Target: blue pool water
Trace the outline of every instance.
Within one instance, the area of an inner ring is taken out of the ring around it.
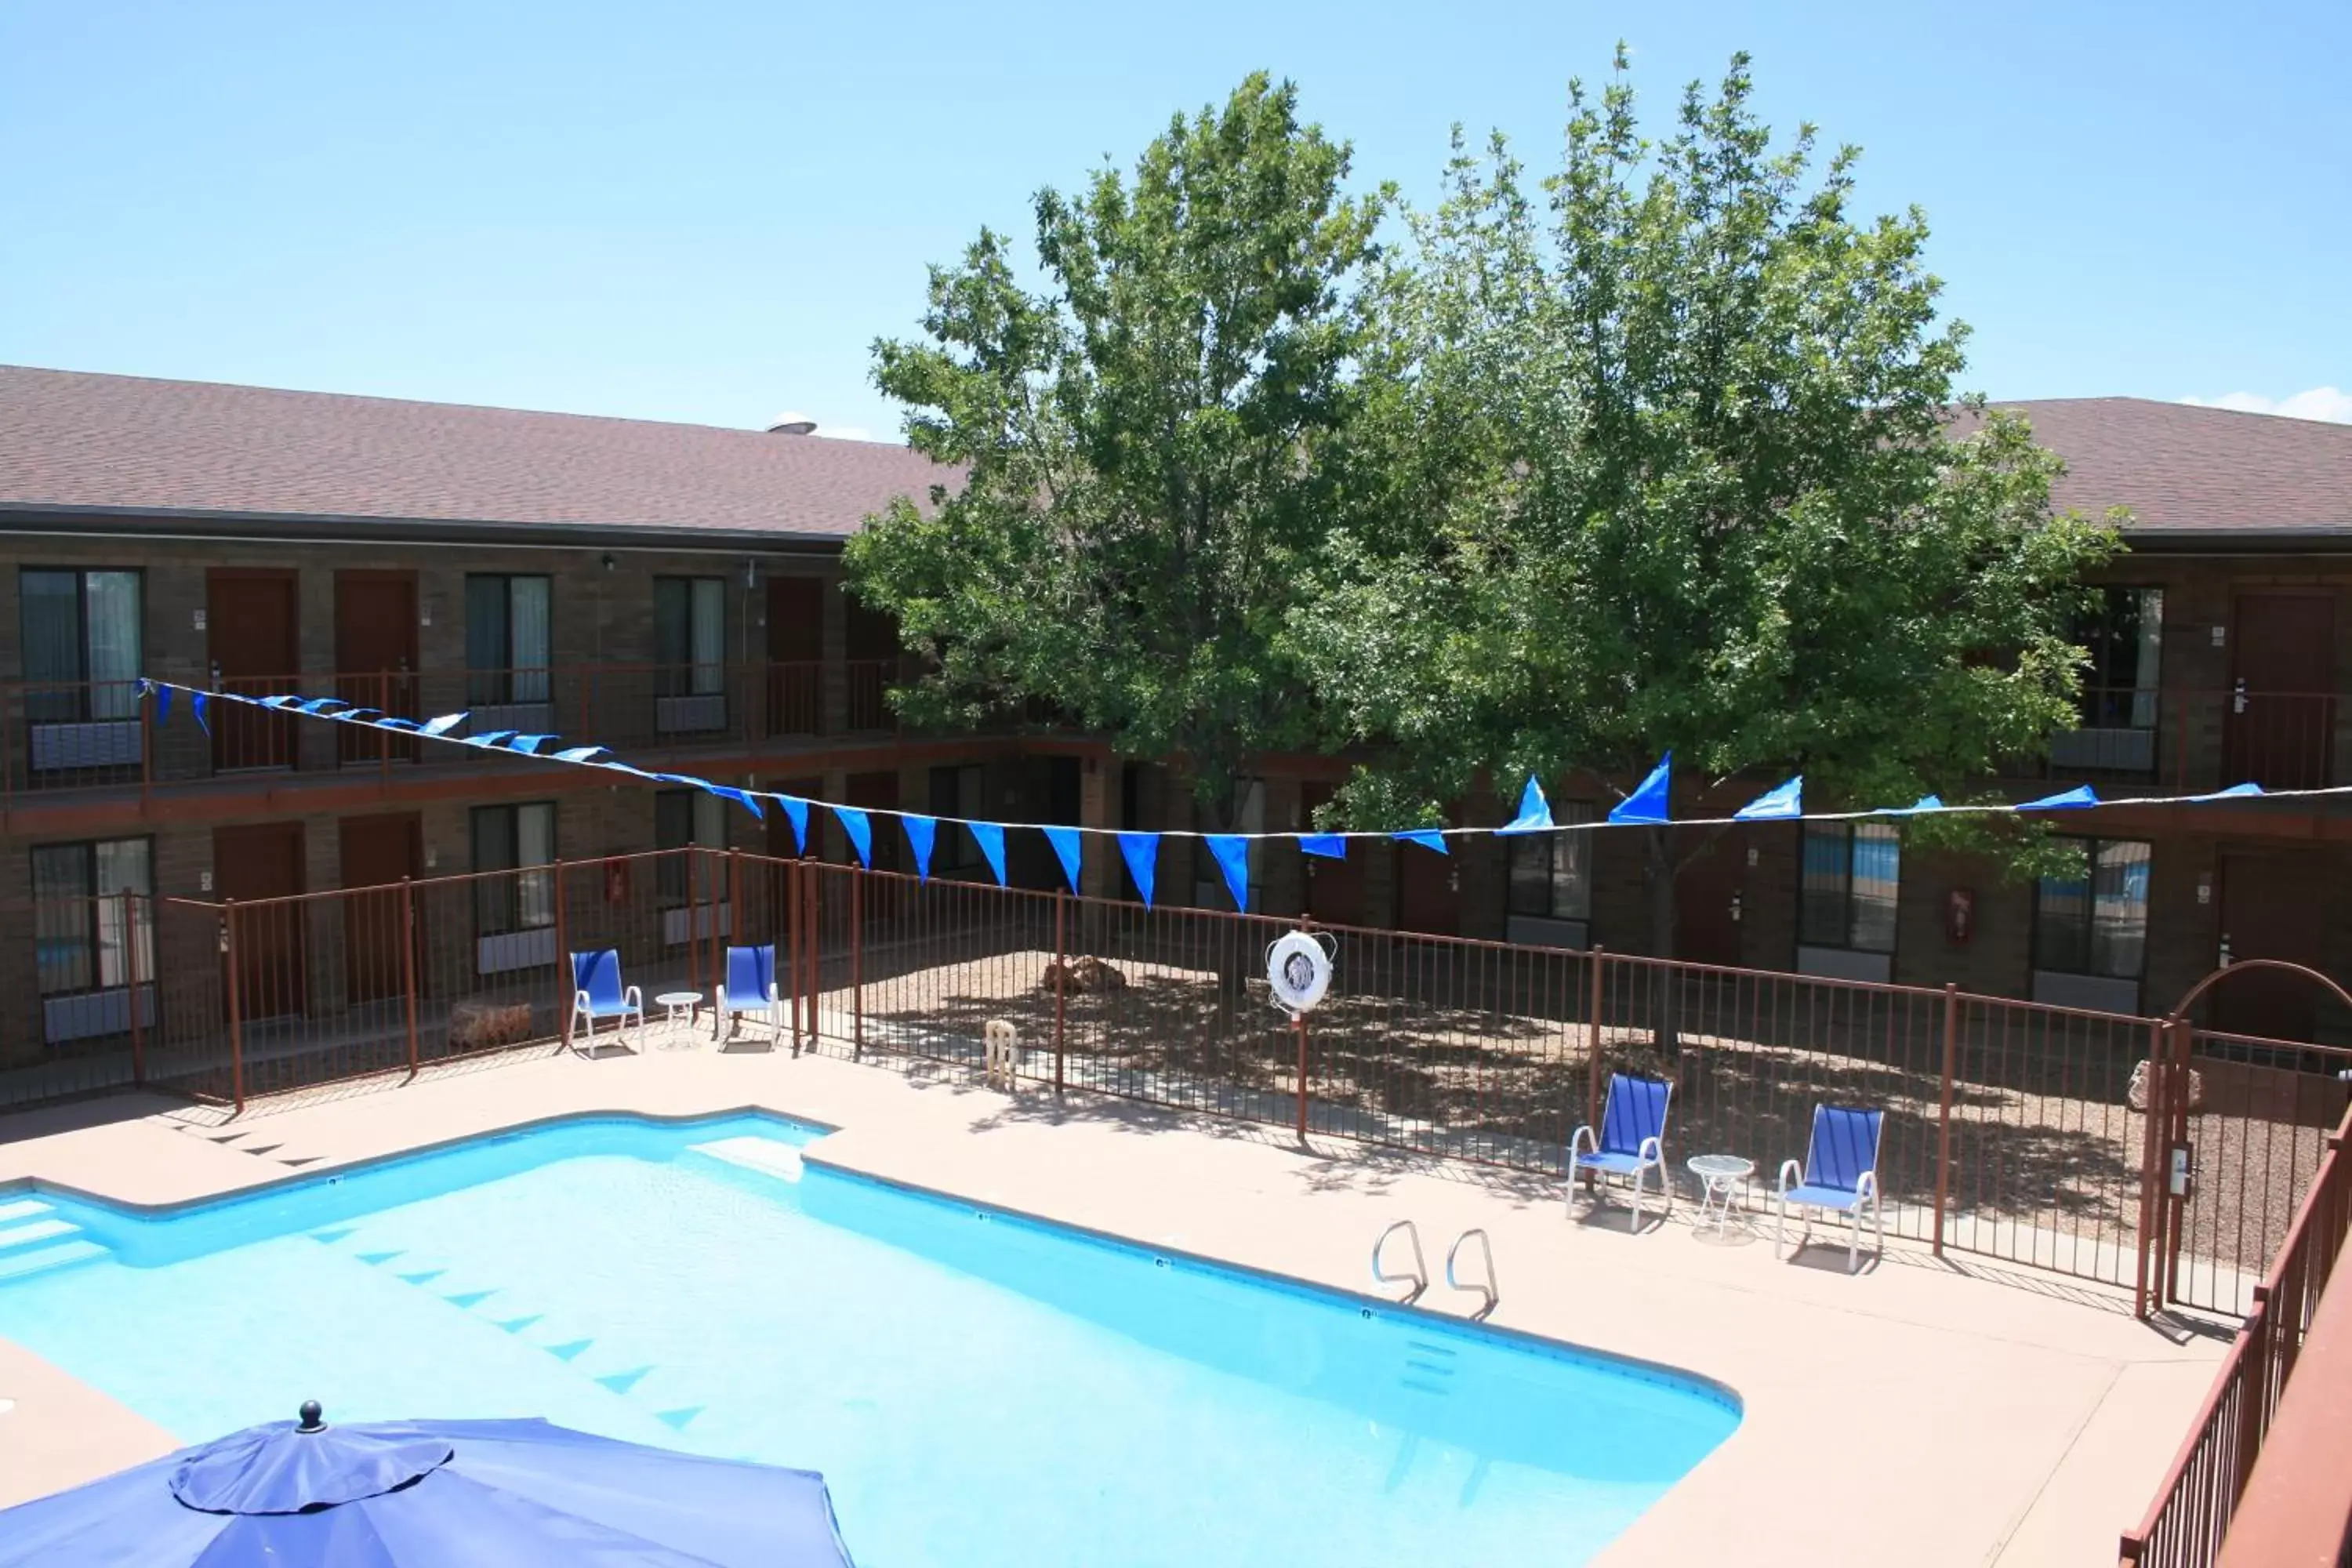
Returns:
[[[163,1216],[140,1216],[48,1192],[0,1192],[0,1331],[191,1442],[290,1413],[309,1396],[342,1419],[537,1415],[616,1437],[823,1469],[863,1568],[1174,1564],[1575,1564],[1619,1532],[1738,1424],[1737,1402],[1696,1380],[1098,1239],[798,1163],[820,1130],[749,1115],[675,1125],[608,1118],[560,1123]]]

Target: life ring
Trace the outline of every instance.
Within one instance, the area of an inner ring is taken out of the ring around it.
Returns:
[[[1302,1015],[1313,1009],[1324,998],[1332,978],[1332,953],[1311,934],[1293,931],[1272,943],[1266,956],[1266,977],[1276,1003],[1294,1015]]]

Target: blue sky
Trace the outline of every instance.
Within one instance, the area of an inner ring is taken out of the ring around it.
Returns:
[[[1175,111],[1219,98],[1254,67],[1297,79],[1309,114],[1356,144],[1358,173],[1429,195],[1452,121],[1506,130],[1538,168],[1556,147],[1568,77],[1599,77],[1622,36],[1653,108],[1742,47],[1754,53],[1765,114],[1862,144],[1867,204],[1926,208],[1949,308],[1974,326],[1970,384],[2001,398],[2105,394],[2250,400],[2351,419],[2352,342],[2352,123],[2344,91],[2352,5],[2332,3],[2082,4],[1927,11],[1877,3],[1415,5],[1354,4],[869,5],[538,4],[264,5],[0,0],[0,362],[748,426],[791,406],[837,430],[895,435],[898,415],[869,384],[870,341],[913,330],[928,261],[950,259],[983,222],[1025,235],[1030,192],[1075,183],[1107,153],[1125,163]]]

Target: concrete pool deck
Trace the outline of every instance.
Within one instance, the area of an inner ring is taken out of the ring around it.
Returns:
[[[2072,1564],[2112,1561],[2118,1531],[2136,1521],[2189,1422],[2226,1343],[2218,1333],[2139,1324],[2121,1294],[2028,1271],[1987,1269],[1891,1242],[1884,1263],[1850,1278],[1832,1227],[1797,1262],[1773,1259],[1768,1220],[1744,1239],[1721,1244],[1695,1236],[1687,1200],[1664,1229],[1627,1235],[1622,1207],[1565,1209],[1557,1183],[1318,1142],[1303,1151],[1283,1130],[1206,1121],[1086,1097],[991,1093],[955,1075],[748,1049],[703,1047],[595,1059],[548,1057],[431,1076],[404,1087],[259,1105],[235,1121],[176,1100],[127,1096],[0,1119],[0,1184],[27,1176],[122,1202],[156,1205],[221,1194],[548,1117],[608,1110],[678,1116],[756,1107],[836,1126],[810,1158],[1156,1245],[1363,1293],[1372,1241],[1391,1219],[1416,1220],[1434,1279],[1423,1306],[1465,1316],[1478,1298],[1444,1288],[1444,1249],[1466,1226],[1489,1232],[1502,1292],[1496,1324],[1685,1369],[1720,1381],[1745,1401],[1741,1427],[1600,1556],[1602,1563]],[[0,1340],[1,1507],[167,1452],[176,1439],[87,1384]]]

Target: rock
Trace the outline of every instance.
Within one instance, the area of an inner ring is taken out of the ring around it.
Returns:
[[[2150,1061],[2144,1058],[2136,1063],[2129,1080],[2126,1094],[2127,1106],[2131,1110],[2145,1113],[2147,1110]],[[2201,1074],[2192,1068],[2189,1072],[2189,1109],[2192,1111],[2201,1109],[2203,1102],[2203,1087]]]
[[[448,1042],[453,1049],[478,1049],[522,1042],[533,1037],[532,1006],[529,1002],[501,1003],[470,999],[453,1004],[448,1023]]]
[[[1042,972],[1039,990],[1051,994],[1061,988],[1067,994],[1112,991],[1125,988],[1128,983],[1123,973],[1113,965],[1089,955],[1065,962],[1050,960]]]

